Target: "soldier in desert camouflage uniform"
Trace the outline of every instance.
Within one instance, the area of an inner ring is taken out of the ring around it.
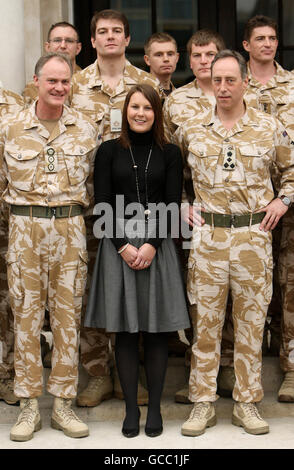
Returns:
[[[275,116],[282,121],[285,127],[293,122],[293,112],[291,117],[291,105],[294,101],[294,79],[292,73],[282,68],[274,59],[278,45],[278,28],[276,23],[273,19],[259,15],[249,19],[244,31],[243,47],[249,53],[248,70],[249,83],[245,95],[245,100],[249,105]],[[290,213],[287,217],[288,222],[284,221],[273,231],[273,253],[274,259],[273,298],[269,308],[268,317],[271,321],[267,327],[271,333],[269,350],[270,354],[279,355],[280,343],[288,342],[285,337],[286,332],[285,325],[289,326],[291,322],[289,316],[281,331],[281,315],[283,315],[283,309],[278,271],[278,263],[280,252],[281,237],[286,238],[282,233],[282,223],[288,234],[290,230]],[[282,400],[287,395],[292,394],[292,401],[294,401],[294,374],[283,368],[286,373],[285,380],[285,386],[282,386],[279,396]],[[279,189],[279,175],[275,164],[272,171],[272,177],[277,190]],[[285,295],[285,303],[289,304]],[[264,340],[265,352],[267,344]],[[286,109],[290,110],[287,117]],[[294,320],[291,328],[294,328]],[[282,358],[281,364],[285,363]],[[265,337],[267,340],[267,329]],[[280,118],[283,113],[283,119]],[[294,230],[294,223],[292,229]]]
[[[282,228],[280,249],[279,258],[279,280],[281,289],[282,299],[281,339],[280,360],[281,368],[286,375],[278,393],[278,400],[282,402],[294,402],[294,208],[292,204],[282,220]],[[279,119],[285,127],[291,139],[291,144],[294,145],[294,105],[291,103],[281,109],[279,115]]]
[[[196,78],[194,81],[176,90],[169,96],[164,105],[165,132],[169,140],[173,141],[173,135],[178,127],[194,116],[199,116],[215,104],[215,99],[212,87],[210,66],[216,54],[225,47],[222,37],[217,33],[210,30],[204,29],[196,32],[190,39],[187,45],[187,49],[190,60],[190,66]],[[233,369],[233,327],[231,315],[231,306],[229,301],[227,312],[227,316],[225,322],[222,343],[221,366],[218,379],[219,385],[219,393],[223,396],[230,396],[234,386],[235,379]],[[191,175],[187,166],[184,171],[185,177],[185,193],[183,196],[183,202],[193,201],[194,195],[191,182]],[[188,394],[188,385],[175,394],[175,401],[182,403],[189,403]],[[196,315],[196,304],[190,307],[192,320]],[[186,258],[187,262],[187,256],[184,251],[182,258]]]
[[[71,61],[74,74],[82,69],[76,64],[76,56],[80,53],[82,46],[81,42],[79,40],[79,33],[75,26],[67,22],[62,21],[52,25],[48,31],[47,40],[44,45],[44,48],[47,53],[54,52],[59,52],[67,55]],[[35,84],[34,80],[31,80],[26,86],[23,92],[24,101],[27,107],[31,105],[38,97],[38,89]],[[51,367],[52,349],[47,345],[42,349],[43,355],[43,363],[45,367]],[[50,331],[49,316],[47,310],[46,311],[43,331]]]
[[[134,84],[141,83],[146,83],[156,88],[160,83],[148,73],[136,68],[127,61],[125,55],[125,50],[130,41],[130,35],[128,21],[122,13],[112,10],[103,10],[94,15],[91,22],[91,39],[93,48],[97,50],[97,60],[91,65],[73,77],[71,97],[71,105],[84,113],[96,122],[99,130],[98,143],[116,138],[120,135],[122,110],[127,93]],[[103,400],[111,398],[113,393],[113,384],[110,376],[109,359],[109,336],[105,332],[90,328],[81,328],[81,361],[89,376],[89,383],[85,390],[78,395],[76,403],[80,406],[96,406]],[[90,207],[86,215],[87,237],[87,243],[89,256],[88,277],[88,287],[95,260],[99,241],[93,236],[93,226],[95,219],[92,215],[94,209]],[[139,384],[138,399],[138,404],[146,404],[148,400],[147,391]],[[115,372],[114,391],[116,398],[123,398],[117,375]]]
[[[13,390],[14,368],[14,342],[13,317],[9,301],[7,279],[7,271],[5,257],[7,252],[8,238],[8,230],[9,208],[2,200],[0,203],[0,293],[0,382],[0,398],[9,404],[16,404],[19,400],[14,394]],[[23,107],[23,101],[20,95],[13,92],[0,88],[0,120],[2,125],[7,122],[8,117],[18,113]]]
[[[166,97],[169,96],[171,92],[175,90],[175,88],[171,80],[172,75],[175,71],[179,58],[179,54],[177,51],[177,44],[174,38],[168,34],[163,32],[159,32],[151,35],[144,44],[144,51],[145,53],[144,58],[145,62],[150,68],[150,73],[160,81],[160,89],[164,97],[163,103]]]
[[[165,125],[165,130],[167,138],[172,142],[172,137],[178,127],[196,114],[201,113],[215,104],[215,99],[212,91],[211,82],[210,65],[216,54],[225,47],[222,37],[216,32],[205,29],[198,31],[192,36],[187,44],[187,50],[190,62],[190,66],[195,77],[193,81],[175,90],[166,100],[163,108]]]
[[[294,85],[293,74],[289,71],[282,68],[274,59],[278,45],[278,30],[276,22],[270,18],[260,15],[251,18],[245,26],[243,46],[245,50],[249,53],[248,70],[248,86],[244,96],[245,101],[248,105],[279,118],[279,114],[288,103],[293,103],[294,95]]]
[[[190,398],[195,404],[189,418],[182,427],[182,434],[195,436],[202,434],[207,426],[213,426],[216,422],[214,403],[216,399],[216,380],[220,356],[220,345],[228,292],[231,288],[235,339],[234,344],[234,364],[236,379],[233,395],[235,402],[233,413],[233,424],[243,427],[248,433],[261,434],[269,431],[268,425],[260,416],[255,405],[263,396],[261,381],[261,349],[265,319],[272,292],[272,262],[271,231],[288,208],[281,198],[294,193],[294,152],[286,131],[278,120],[252,108],[246,108],[243,97],[248,82],[245,61],[241,55],[233,51],[225,50],[217,55],[212,64],[212,80],[217,103],[216,108],[200,118],[194,117],[178,129],[177,136],[191,169],[196,201],[202,209],[200,223],[203,227],[195,227],[189,260],[188,295],[191,303],[197,303],[197,340],[192,349],[192,359],[190,379]],[[282,174],[279,198],[274,198],[270,169],[274,160]]]
[[[82,301],[86,283],[87,257],[83,208],[89,205],[93,190],[89,177],[93,163],[96,144],[96,129],[94,123],[80,113],[65,106],[64,103],[69,93],[72,70],[71,63],[67,57],[57,53],[52,53],[41,58],[36,65],[34,80],[39,90],[39,97],[37,103],[19,113],[15,120],[2,127],[1,136],[1,170],[0,189],[4,201],[10,205],[9,238],[7,257],[8,281],[11,305],[14,316],[15,342],[15,371],[14,392],[20,399],[21,413],[10,434],[11,440],[24,441],[33,438],[33,433],[41,428],[37,397],[42,394],[42,364],[40,352],[40,334],[44,319],[45,306],[48,301],[54,343],[52,359],[52,369],[47,386],[48,391],[55,396],[51,424],[73,438],[88,436],[88,427],[78,419],[71,409],[71,400],[77,394],[80,316]]]
[[[82,46],[81,42],[79,40],[79,34],[75,26],[67,22],[59,22],[51,26],[48,32],[48,37],[44,47],[46,52],[59,52],[68,55],[72,63],[73,73],[80,71],[81,69],[76,63],[76,56],[80,53]],[[26,86],[23,92],[23,96],[25,101],[26,106],[30,106],[38,97],[38,89],[32,79]]]

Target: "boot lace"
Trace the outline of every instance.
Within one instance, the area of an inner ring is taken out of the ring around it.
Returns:
[[[248,417],[251,418],[255,418],[262,419],[256,407],[253,403],[243,403],[242,406],[243,410]]]
[[[210,403],[204,402],[200,402],[195,405],[194,406],[192,410],[189,418],[188,421],[192,421],[195,419],[200,419],[204,418],[206,414],[210,407]]]
[[[56,411],[57,411],[59,416],[68,424],[72,421],[77,421],[82,423],[82,421],[78,418],[74,412],[70,407],[71,405],[71,400],[68,401],[68,402],[65,400],[64,399],[63,406],[58,408]]]
[[[88,383],[87,390],[90,391],[96,391],[101,385],[102,380],[103,382],[103,377],[91,377]]]
[[[36,413],[36,412],[33,408],[31,403],[29,399],[27,400],[26,400],[25,404],[21,412],[17,421],[17,424],[26,423],[27,423],[30,425],[32,425],[34,421]]]

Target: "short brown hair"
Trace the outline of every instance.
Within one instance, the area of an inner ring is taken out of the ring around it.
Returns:
[[[49,42],[51,34],[54,29],[58,27],[69,27],[73,29],[76,33],[77,35],[77,39],[79,43],[79,33],[76,27],[70,23],[66,22],[67,21],[63,21],[61,22],[57,22],[59,23],[52,24],[48,32],[47,41]]]
[[[192,50],[192,45],[199,46],[205,46],[211,43],[211,42],[215,44],[218,52],[224,49],[225,49],[225,44],[224,40],[220,34],[212,30],[208,29],[202,29],[194,33],[190,39],[187,44],[187,50],[190,57]]]
[[[130,100],[133,94],[137,92],[142,93],[144,97],[148,100],[153,110],[154,114],[154,122],[152,128],[153,138],[156,143],[161,149],[166,142],[164,134],[163,119],[162,106],[160,98],[158,92],[151,86],[147,84],[137,84],[132,87],[129,91],[127,95],[125,100],[124,105],[122,116],[122,128],[121,135],[119,139],[120,144],[125,148],[128,148],[130,145],[129,132],[129,124],[127,118],[127,112]]]
[[[57,52],[50,52],[40,57],[36,64],[34,74],[39,78],[41,74],[43,68],[47,62],[54,58],[62,62],[64,62],[68,65],[70,69],[71,75],[73,74],[73,69],[71,61],[67,55]]]
[[[90,26],[91,36],[93,38],[95,38],[96,34],[96,30],[97,22],[101,19],[105,19],[116,20],[122,23],[124,27],[124,31],[125,35],[126,38],[130,36],[130,32],[129,23],[125,15],[121,12],[114,10],[110,9],[106,9],[104,10],[95,12],[93,17],[92,18]]]
[[[248,42],[250,40],[252,33],[255,28],[260,27],[268,26],[274,29],[277,37],[278,37],[278,27],[277,22],[273,19],[269,17],[262,15],[257,15],[249,19],[249,20],[246,24],[244,30],[244,40]]]
[[[239,66],[240,70],[241,77],[243,81],[246,79],[247,75],[247,66],[246,62],[244,58],[239,52],[233,50],[227,49],[225,49],[216,54],[211,64],[211,73],[213,72],[213,68],[216,62],[221,59],[230,58],[234,58],[237,62]]]
[[[146,55],[149,55],[152,43],[157,42],[161,43],[172,42],[175,46],[176,52],[177,50],[177,45],[176,41],[172,36],[167,33],[163,32],[158,32],[153,34],[152,34],[147,40],[144,45],[144,50]]]

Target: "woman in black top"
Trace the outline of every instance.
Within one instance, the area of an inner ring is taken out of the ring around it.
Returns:
[[[152,87],[143,84],[134,86],[127,95],[123,109],[121,138],[102,143],[95,160],[94,178],[96,213],[101,215],[96,224],[105,223],[105,233],[98,250],[84,326],[102,328],[116,333],[115,354],[118,372],[126,404],[126,416],[121,430],[126,437],[135,437],[139,432],[140,411],[137,404],[137,391],[139,375],[139,333],[143,333],[144,361],[149,399],[148,411],[145,431],[148,436],[154,437],[162,433],[162,418],[160,412],[160,403],[168,357],[168,332],[190,327],[182,278],[174,244],[170,235],[173,220],[179,221],[178,210],[181,199],[182,183],[182,158],[177,146],[165,142],[160,98]],[[169,215],[165,207],[170,204],[173,208],[173,217]],[[97,225],[94,230],[97,234]]]

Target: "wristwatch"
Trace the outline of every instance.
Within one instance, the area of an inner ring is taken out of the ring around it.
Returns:
[[[290,198],[285,195],[281,195],[283,196],[279,196],[279,200],[280,198],[282,202],[288,207],[291,205],[291,201]]]

